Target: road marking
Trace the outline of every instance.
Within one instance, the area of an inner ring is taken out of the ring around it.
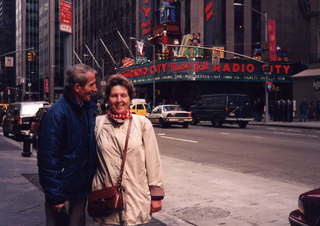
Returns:
[[[264,139],[264,137],[258,136],[252,136],[255,138],[260,139]]]
[[[230,135],[232,133],[220,132],[220,134],[225,135]]]
[[[194,143],[200,143],[197,141],[191,140],[178,138],[166,136],[161,136],[159,137],[164,138],[174,140],[187,142]]]
[[[158,133],[159,136],[163,136],[167,134],[164,133]]]

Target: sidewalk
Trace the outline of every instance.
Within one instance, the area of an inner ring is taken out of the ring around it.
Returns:
[[[220,168],[164,156],[162,156],[162,161],[164,173],[166,196],[163,209],[160,213],[154,214],[154,218],[158,219],[147,225],[187,226],[194,225],[204,226],[223,225],[233,225],[250,226],[254,225],[275,226],[288,225],[288,215],[290,211],[297,208],[297,200],[300,193],[312,189],[307,186],[272,180]],[[1,147],[0,154],[0,168],[1,172],[0,179],[0,226],[41,226],[45,225],[43,202],[43,195],[40,191],[37,179],[37,169],[35,156],[28,158],[21,157],[21,145],[7,138],[3,138],[7,142],[12,144],[10,149]],[[96,226],[88,217],[87,226]],[[16,146],[12,150],[12,145]]]
[[[252,125],[265,126],[284,127],[298,128],[307,129],[313,129],[320,130],[320,121],[315,121],[301,122],[297,121],[289,122],[282,122],[276,121],[278,122],[270,121],[266,123],[262,121],[261,122],[255,121],[253,121],[248,124]]]

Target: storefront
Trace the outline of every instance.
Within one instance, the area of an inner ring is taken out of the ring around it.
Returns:
[[[296,100],[297,104],[297,111],[298,115],[296,116],[300,117],[300,107],[302,102],[305,101],[308,105],[309,110],[308,108],[309,113],[308,118],[311,120],[319,119],[319,115],[317,115],[317,104],[319,100],[320,102],[320,69],[318,68],[316,69],[308,69],[297,74],[293,76],[293,98]]]
[[[282,62],[261,63],[256,61],[236,59],[231,60],[221,59],[219,64],[213,64],[211,58],[204,59],[202,58],[179,58],[175,59],[159,61],[152,63],[137,65],[121,69],[117,71],[133,81],[137,89],[138,97],[145,98],[151,102],[154,89],[156,103],[178,103],[187,108],[202,94],[219,93],[244,93],[249,95],[252,100],[259,98],[264,101],[265,89],[265,82],[269,81],[273,84],[270,87],[270,98],[292,98],[292,80],[289,78],[299,70],[299,65],[294,63]]]

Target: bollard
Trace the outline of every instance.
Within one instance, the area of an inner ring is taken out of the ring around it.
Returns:
[[[32,135],[27,135],[23,140],[23,150],[21,154],[24,157],[30,157],[32,154]]]

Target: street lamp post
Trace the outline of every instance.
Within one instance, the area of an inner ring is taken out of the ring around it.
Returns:
[[[144,40],[143,42],[152,47],[152,53],[153,61],[153,65],[155,69],[157,72],[156,67],[156,54],[155,45],[150,43],[151,42],[148,42]],[[154,75],[153,78],[153,82],[152,80],[153,84],[151,85],[153,85],[152,90],[153,88],[152,95],[153,95],[152,102],[153,107],[155,107],[156,102],[155,93],[155,81],[156,71]],[[130,37],[130,39],[135,40],[136,40],[138,39],[134,37]]]
[[[265,90],[265,117],[264,119],[266,124],[269,120],[269,101],[268,84],[269,76],[270,72],[268,71],[264,71],[265,78],[265,82],[264,86]],[[266,46],[268,43],[268,16],[267,12],[262,12],[254,8],[251,8],[252,11],[258,14],[264,18],[264,25],[265,30],[264,34],[265,44]],[[245,7],[245,5],[241,3],[235,3],[232,5],[236,6],[240,6]],[[269,64],[265,63],[266,64],[265,66],[268,70],[269,68]]]

